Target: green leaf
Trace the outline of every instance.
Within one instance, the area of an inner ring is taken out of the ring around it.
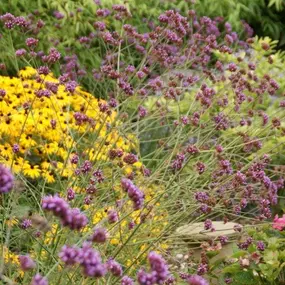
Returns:
[[[233,258],[237,258],[242,257],[246,255],[247,255],[247,251],[239,250],[241,251],[238,251],[232,255]]]
[[[255,278],[252,273],[253,272],[248,271],[244,271],[242,272],[238,272],[238,273],[234,275],[234,280],[238,282],[238,284],[256,284]]]
[[[237,263],[236,263],[234,264],[233,264],[224,268],[223,271],[223,273],[229,273],[233,274],[239,272],[241,270],[241,266]]]
[[[219,254],[220,251],[218,250],[214,251],[209,251],[205,254],[210,258],[211,258]]]

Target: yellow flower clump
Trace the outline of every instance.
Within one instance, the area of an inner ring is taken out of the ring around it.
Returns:
[[[32,179],[43,178],[47,184],[55,181],[55,172],[64,177],[70,177],[74,172],[74,167],[70,162],[71,155],[84,147],[84,152],[89,160],[106,160],[110,148],[118,148],[129,152],[135,139],[130,135],[123,139],[115,128],[110,128],[111,124],[118,125],[115,111],[108,115],[99,111],[99,103],[106,103],[77,87],[73,94],[67,91],[52,74],[38,76],[35,69],[29,67],[19,72],[20,78],[0,76],[0,89],[4,90],[7,95],[0,97],[0,162],[12,168],[15,173],[21,173]],[[44,88],[45,82],[50,82],[58,84],[58,92],[48,97],[37,98],[36,92]],[[86,115],[93,123],[76,124],[74,115],[77,111]],[[15,144],[19,146],[19,153],[12,152]],[[36,76],[42,80],[36,80]],[[55,124],[51,124],[52,119]]]
[[[14,266],[19,267],[20,264],[19,259],[19,255],[16,254],[10,251],[9,250],[8,248],[4,246],[2,249],[3,251],[2,257],[3,255],[5,265],[10,265]],[[18,270],[17,272],[19,277],[23,277],[24,273],[23,270]]]

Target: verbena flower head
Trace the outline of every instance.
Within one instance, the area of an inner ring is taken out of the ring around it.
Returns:
[[[121,281],[121,285],[134,285],[135,284],[133,279],[127,276],[124,276]]]
[[[26,229],[25,230],[31,227],[32,225],[32,221],[29,219],[24,219],[21,223],[20,225],[22,229]]]
[[[107,232],[105,228],[99,227],[97,228],[95,228],[94,232],[91,237],[91,241],[94,242],[98,243],[102,243],[106,242],[107,238]]]
[[[34,261],[33,261],[29,255],[20,255],[19,258],[19,260],[21,268],[23,271],[27,271],[32,269],[36,267],[36,265]]]
[[[60,253],[59,254],[59,258],[67,265],[73,265],[77,263],[78,263],[80,254],[80,250],[78,247],[74,246],[70,246],[64,245],[61,249]]]
[[[163,283],[168,277],[169,273],[168,266],[166,262],[161,255],[160,255],[155,252],[150,252],[148,255],[148,260],[150,265],[151,271],[150,273],[146,273],[143,269],[140,269],[137,275],[138,283],[142,285],[163,284]]]
[[[70,208],[70,205],[64,199],[59,197],[55,195],[56,196],[48,196],[43,198],[42,202],[42,206],[45,210],[53,212],[55,216],[59,217],[63,225],[68,227],[73,230],[79,230],[86,226],[88,222],[88,218],[77,208]]]
[[[198,275],[191,275],[188,279],[187,277],[187,281],[189,285],[209,285],[208,281],[202,277]]]
[[[98,251],[94,250],[89,243],[85,243],[82,247],[80,253],[80,264],[83,268],[83,271],[86,276],[95,277],[100,277],[104,276],[107,272],[107,267],[106,265],[102,263],[101,257]]]
[[[141,209],[143,207],[144,199],[144,193],[137,188],[130,179],[124,178],[121,181],[122,188],[127,192],[130,199],[132,200],[134,207],[135,210]]]
[[[11,191],[13,187],[14,183],[14,177],[10,170],[4,166],[5,165],[0,164],[0,193],[7,193]]]
[[[112,259],[110,259],[107,263],[107,267],[109,272],[113,274],[113,275],[119,277],[117,276],[121,276],[123,272],[122,267],[119,263]]]
[[[47,278],[38,273],[38,274],[35,275],[32,280],[31,285],[48,285],[48,281]]]

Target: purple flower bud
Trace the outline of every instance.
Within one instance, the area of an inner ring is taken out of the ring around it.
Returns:
[[[79,258],[80,253],[80,249],[78,247],[74,246],[70,246],[64,245],[59,253],[59,258],[67,265],[73,265],[77,263]]]
[[[144,199],[144,193],[137,188],[130,179],[123,178],[121,181],[122,188],[127,192],[129,197],[132,201],[133,202],[134,210],[137,210],[142,208],[143,207]]]
[[[207,264],[202,263],[200,264],[199,265],[197,269],[197,273],[198,275],[202,275],[208,272],[208,268],[209,269]]]
[[[20,226],[21,228],[26,230],[27,229],[32,226],[32,221],[29,219],[25,219],[21,222]]]
[[[258,241],[257,244],[257,249],[260,251],[264,251],[265,249],[265,245],[263,241]]]
[[[15,54],[17,57],[21,57],[25,55],[27,53],[25,49],[18,49],[20,50],[16,50]]]
[[[23,271],[27,271],[32,269],[36,267],[36,265],[34,261],[33,261],[29,255],[20,255],[19,258],[20,266]]]
[[[138,113],[140,118],[144,118],[147,114],[147,109],[142,106],[139,106],[138,109]]]
[[[135,227],[135,223],[136,222],[133,221],[129,222],[128,228],[131,230],[132,229]]]
[[[224,245],[228,242],[229,238],[226,236],[220,236],[219,239],[222,245]]]
[[[33,47],[37,46],[39,40],[34,38],[27,38],[26,41],[26,45],[31,48],[35,48]]]
[[[188,279],[187,277],[187,281],[189,285],[209,285],[208,281],[206,280],[202,277],[198,275],[191,275]]]
[[[151,284],[149,285],[157,284],[163,284],[166,280],[168,278],[169,274],[168,266],[165,260],[158,254],[154,252],[150,252],[148,256],[148,260],[150,264],[151,270],[150,274],[146,272],[142,269],[140,269],[137,275],[138,283],[141,285]]]
[[[38,273],[38,274],[35,275],[32,280],[31,285],[48,285],[48,281],[46,277],[44,277]]]
[[[207,219],[204,223],[204,229],[207,230],[213,230],[214,229],[213,226],[212,221],[209,219]]]
[[[35,95],[39,98],[45,97],[49,98],[51,96],[51,92],[47,89],[43,89],[35,91]]]
[[[79,161],[79,156],[76,154],[74,154],[71,158],[71,163],[73,164],[77,164]]]
[[[138,162],[138,157],[134,154],[130,153],[126,155],[125,155],[123,159],[124,162],[128,164],[133,164],[137,162]]]
[[[38,73],[38,74],[43,75],[48,75],[50,73],[50,69],[46,66],[41,66],[37,69]]]
[[[84,175],[85,174],[91,171],[92,169],[92,163],[90,161],[86,160],[86,162],[85,160],[81,167],[81,171]]]
[[[43,20],[39,19],[37,23],[37,26],[39,29],[43,27],[45,24]]]
[[[73,230],[79,230],[83,228],[87,225],[88,221],[88,219],[83,213],[82,214],[78,208],[74,208],[68,210],[65,217],[62,220],[63,225],[68,227]]]
[[[110,259],[107,263],[107,267],[109,272],[113,274],[114,276],[118,276],[117,277],[122,275],[123,271],[121,265],[119,263],[112,259]]]
[[[67,192],[67,199],[70,201],[74,199],[75,197],[75,193],[73,189],[71,188],[69,188]]]
[[[54,215],[58,217],[65,217],[67,212],[69,209],[69,204],[63,199],[55,195],[56,196],[47,196],[42,199],[42,206],[45,210],[53,212]]]
[[[14,181],[14,177],[8,168],[7,169],[4,165],[0,164],[0,193],[7,193],[11,191],[13,187]]]
[[[109,210],[108,213],[108,220],[110,224],[118,222],[119,218],[118,213],[114,210]]]
[[[64,14],[62,14],[62,13],[58,11],[54,11],[53,14],[56,18],[57,19],[59,20],[64,18]]]
[[[93,242],[100,243],[104,243],[107,239],[107,233],[106,229],[102,228],[96,228],[94,231],[94,232],[91,237],[91,241]]]
[[[106,26],[104,22],[99,21],[97,22],[96,22],[93,24],[96,30],[97,29],[99,31],[104,31],[106,28]]]
[[[232,63],[230,63],[228,67],[228,70],[232,72],[234,72],[238,69],[237,68],[236,64]]]
[[[20,146],[18,144],[14,144],[12,149],[13,151],[13,153],[18,153],[20,150]]]
[[[2,98],[5,97],[6,93],[6,90],[2,89],[0,89],[0,95]]]
[[[205,172],[206,168],[205,164],[201,162],[197,162],[196,164],[196,168],[197,170],[200,175]]]
[[[55,63],[61,58],[61,54],[59,53],[57,49],[53,48],[51,48],[47,57],[47,62],[54,64]]]
[[[124,276],[121,281],[121,285],[134,285],[134,283],[135,285],[134,280],[127,276]]]
[[[73,81],[70,81],[65,84],[65,89],[67,92],[74,93],[75,91],[77,86],[77,82]]]

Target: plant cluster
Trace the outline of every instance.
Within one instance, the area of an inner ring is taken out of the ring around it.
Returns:
[[[88,25],[92,19],[91,33],[78,35],[82,30],[67,34],[70,44],[62,37],[46,45],[44,22],[36,12],[28,17],[6,13],[0,16],[6,52],[18,73],[17,77],[9,76],[5,63],[1,62],[0,91],[0,145],[1,239],[2,257],[0,265],[0,277],[3,282],[38,285],[56,284],[114,284],[131,285],[176,284],[207,285],[212,275],[212,261],[205,253],[209,248],[219,250],[228,242],[226,235],[205,245],[199,260],[190,259],[186,267],[173,270],[173,250],[187,251],[182,245],[174,229],[185,223],[203,222],[205,231],[216,231],[213,221],[236,222],[235,231],[240,232],[243,225],[270,224],[284,186],[284,154],[285,117],[284,83],[280,74],[284,68],[284,62],[280,53],[274,53],[275,42],[251,37],[251,28],[246,26],[248,39],[240,39],[229,23],[220,18],[199,17],[192,9],[183,14],[175,10],[166,10],[154,21],[147,20],[136,26],[137,20],[128,6],[119,4],[106,8],[97,0],[92,5],[95,13],[87,18],[81,17],[87,10],[77,10],[78,18],[54,10],[55,25],[62,33],[70,28],[67,23],[74,20]],[[248,249],[258,232],[250,234],[240,247]],[[266,280],[273,283],[278,278],[282,279],[283,270],[278,270]],[[219,281],[229,285],[232,277],[226,275]],[[276,218],[275,222],[279,230],[284,223]],[[262,241],[258,239],[257,248],[263,248]],[[23,40],[14,44],[15,38]]]

